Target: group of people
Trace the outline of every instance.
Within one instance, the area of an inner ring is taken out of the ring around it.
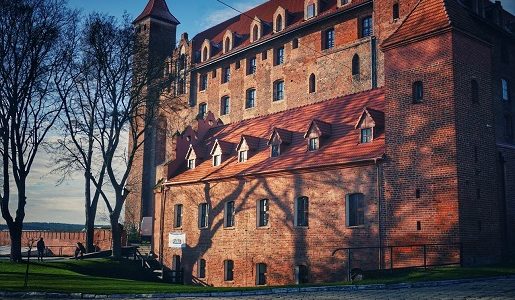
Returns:
[[[46,246],[43,237],[42,238],[41,236],[36,245],[38,255],[37,257],[38,261],[42,261],[45,256]],[[77,242],[74,254],[74,258],[77,259],[80,257],[82,259],[84,254],[86,253],[86,249],[82,243],[81,242]],[[97,248],[99,247],[94,247]]]

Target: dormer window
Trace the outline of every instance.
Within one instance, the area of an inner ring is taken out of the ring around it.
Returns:
[[[213,166],[218,167],[216,166],[220,166],[221,162],[221,154],[215,154],[217,155],[213,155]]]
[[[276,19],[276,32],[282,31],[283,29],[283,20],[282,15],[278,15]]]
[[[287,24],[287,11],[283,7],[279,6],[276,10],[273,16],[273,31],[276,32],[280,32],[284,30],[286,28]]]
[[[276,144],[277,145],[272,145],[271,148],[271,157],[276,157],[280,156],[280,145]]]
[[[254,42],[260,39],[262,35],[263,25],[262,26],[262,21],[257,17],[255,17],[250,27],[250,38],[251,42]]]
[[[356,124],[355,128],[359,130],[359,143],[364,144],[372,142],[377,135],[383,130],[384,126],[384,113],[373,109],[365,108],[362,113]]]
[[[249,158],[252,153],[258,149],[259,143],[259,138],[254,137],[245,135],[243,135],[239,143],[236,148],[236,150],[238,154],[238,162],[241,163],[246,162]]]
[[[283,151],[285,146],[291,144],[292,138],[292,133],[291,131],[279,128],[274,128],[274,129],[269,139],[268,144],[270,147],[270,156],[273,157],[278,157]]]
[[[223,53],[226,53],[232,50],[233,48],[234,43],[233,40],[233,33],[229,30],[227,30],[223,38]]]
[[[309,139],[308,148],[309,151],[315,151],[319,149],[319,138],[317,137],[313,138],[311,138]]]
[[[231,143],[223,141],[217,140],[215,140],[214,144],[210,152],[210,154],[212,157],[212,163],[214,167],[220,166],[222,162],[223,159],[225,159],[230,156],[234,149],[235,149],[235,145]]]
[[[187,152],[186,159],[186,161],[187,169],[191,170],[196,168],[197,157],[198,158],[199,158],[203,157],[203,153],[202,149],[197,146],[195,148],[190,143],[190,146]],[[191,141],[191,137],[189,135],[185,137],[187,141]]]
[[[309,19],[315,17],[315,8],[316,8],[314,3],[311,3],[310,5],[309,3],[306,9],[306,15],[307,19]]]
[[[195,159],[188,159],[187,166],[188,169],[194,169],[196,167],[195,163]]]
[[[211,51],[211,43],[207,38],[203,43],[201,47],[202,51],[201,52],[201,62],[204,62],[210,59]]]
[[[242,151],[239,151],[238,160],[238,162],[242,163],[247,161],[248,159],[248,151],[246,150]]]

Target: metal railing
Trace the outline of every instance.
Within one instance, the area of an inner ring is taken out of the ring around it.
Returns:
[[[414,244],[404,245],[384,246],[362,247],[348,247],[338,248],[333,251],[332,256],[339,252],[344,251],[347,257],[347,277],[348,281],[352,281],[352,261],[353,263],[352,255],[358,251],[371,250],[378,250],[379,264],[377,269],[368,269],[369,271],[389,269],[389,270],[411,268],[422,268],[426,269],[429,267],[456,265],[462,265],[462,246],[458,243],[453,244]],[[415,250],[410,252],[404,251],[397,254],[402,255],[407,255],[411,257],[401,261],[403,266],[395,266],[395,249],[410,249]],[[437,248],[443,248],[445,247],[451,250],[447,253],[455,253],[458,257],[456,258],[451,254],[451,258],[443,257]],[[431,257],[437,262],[428,262],[428,254],[431,249],[436,249],[431,253],[435,254]],[[414,264],[410,262],[423,260],[423,264]],[[390,268],[385,268],[387,264]]]

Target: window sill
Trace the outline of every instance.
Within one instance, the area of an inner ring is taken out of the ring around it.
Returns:
[[[227,230],[235,230],[236,229],[234,225],[233,227],[225,227],[222,229]]]
[[[197,229],[200,229],[198,230],[204,231],[209,230],[209,227],[202,227]]]
[[[367,227],[364,225],[357,225],[355,226],[347,226],[348,229],[363,229]]]
[[[269,224],[268,226],[257,226],[256,229],[259,230],[266,230],[270,229],[270,228]]]
[[[182,231],[183,229],[182,225],[181,227],[173,227],[173,230],[178,230]]]
[[[251,107],[245,108],[246,111],[252,110],[256,108],[256,106]]]
[[[278,100],[273,99],[272,102],[273,103],[279,103],[284,101],[284,97],[283,99],[276,99]]]

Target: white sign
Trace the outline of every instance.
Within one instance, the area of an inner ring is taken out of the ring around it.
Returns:
[[[186,237],[184,233],[170,233],[169,236],[169,247],[172,248],[182,248],[186,247]]]

